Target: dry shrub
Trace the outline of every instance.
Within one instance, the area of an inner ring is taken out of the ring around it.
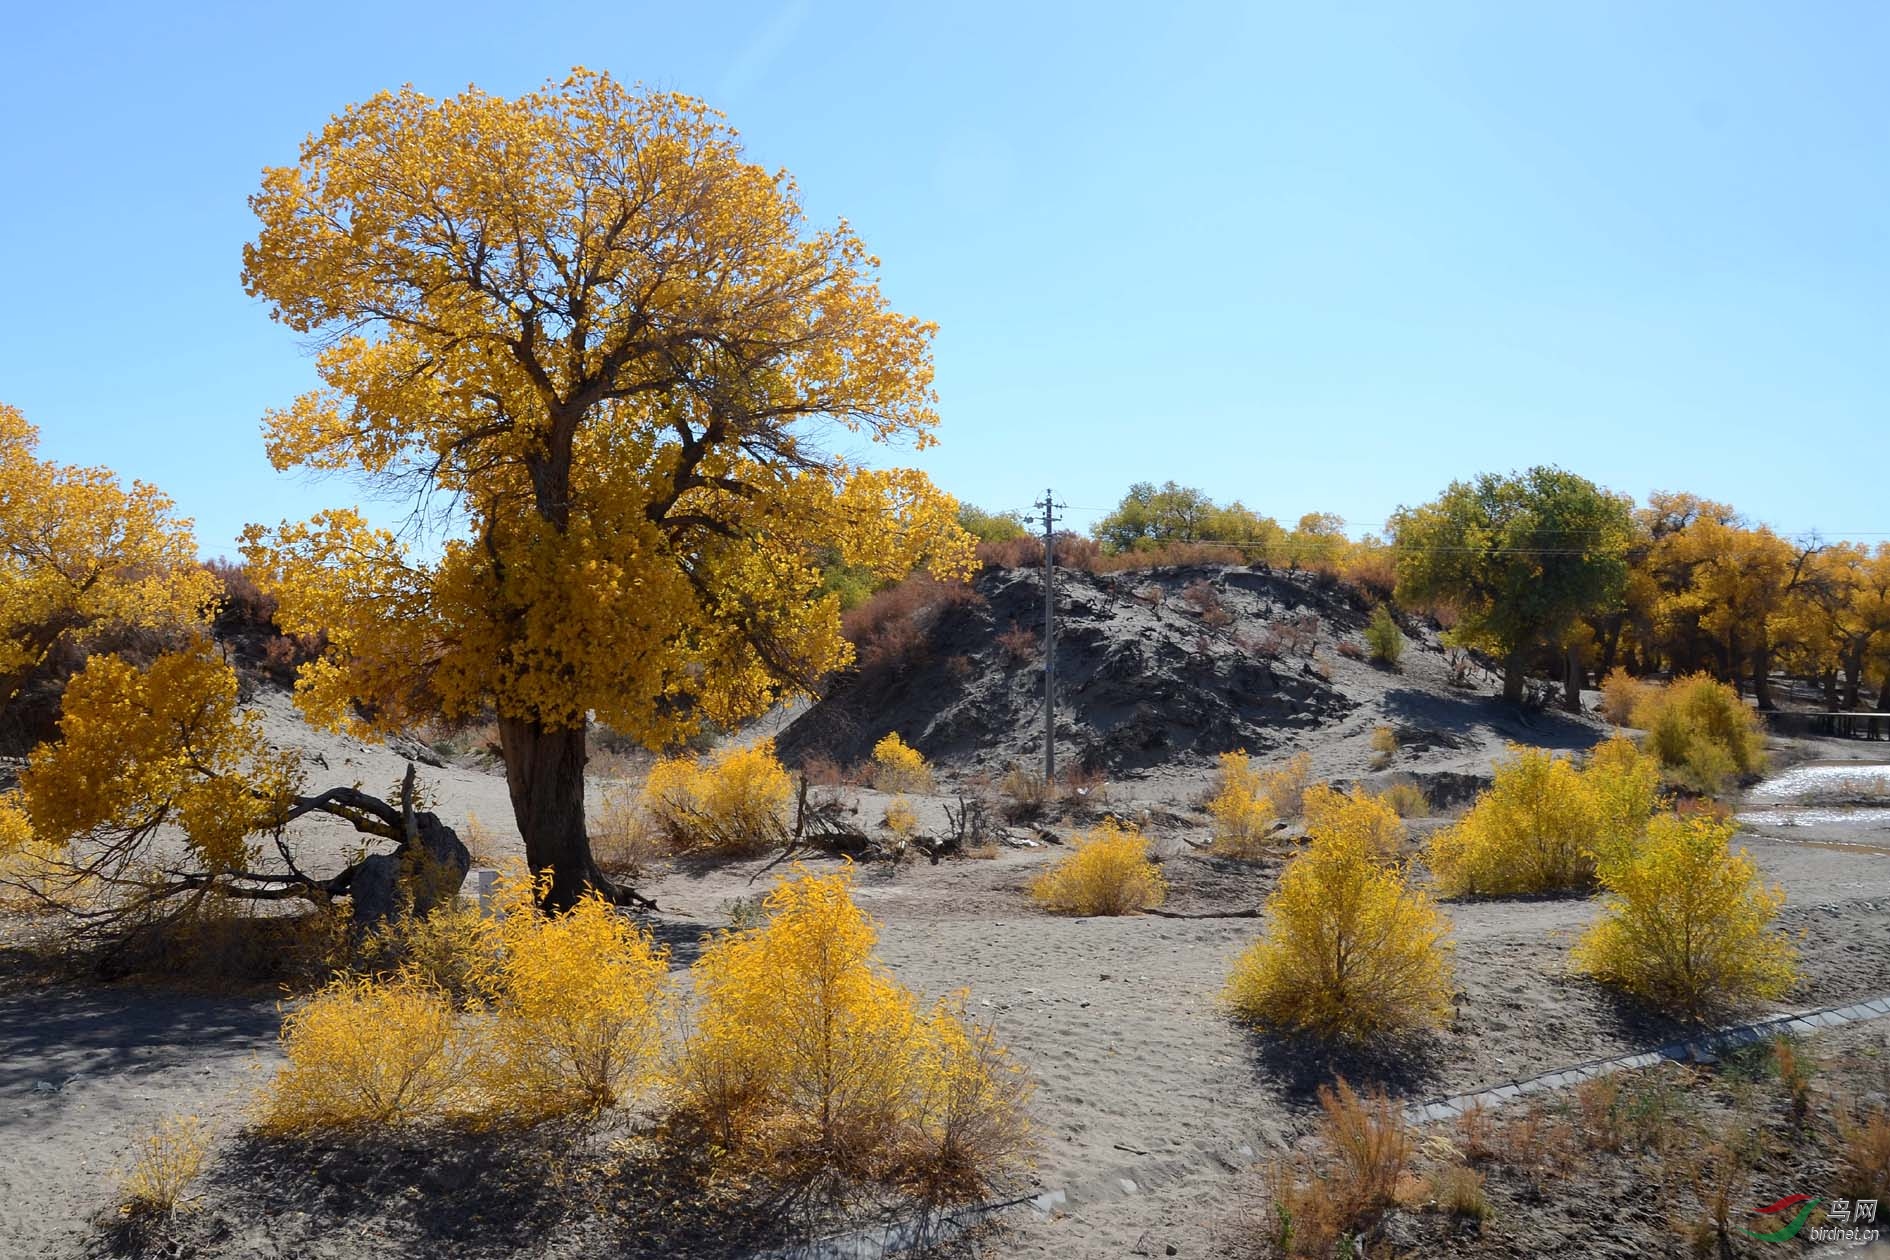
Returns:
[[[1029,888],[1032,899],[1054,912],[1091,916],[1130,915],[1160,904],[1166,899],[1166,882],[1155,864],[1149,860],[1147,841],[1133,827],[1126,827],[1107,817],[1096,828],[1076,839],[1074,850],[1034,880]]]
[[[1630,856],[1604,864],[1600,879],[1608,894],[1604,915],[1574,947],[1574,966],[1668,1013],[1696,1019],[1723,1007],[1782,996],[1795,980],[1794,950],[1771,926],[1784,899],[1782,890],[1765,888],[1746,853],[1729,848],[1735,823],[1667,815],[1653,819],[1643,844]]]
[[[1370,798],[1357,800],[1333,794],[1332,817],[1314,831],[1311,847],[1287,866],[1276,892],[1266,901],[1267,930],[1236,961],[1224,995],[1236,1016],[1271,1028],[1337,1040],[1361,1040],[1388,1033],[1439,1026],[1449,1017],[1452,980],[1447,937],[1450,925],[1423,893],[1411,888],[1403,870],[1385,861],[1380,840],[1383,814],[1396,826],[1396,815]]]
[[[609,875],[636,878],[649,873],[665,855],[667,844],[663,833],[650,822],[626,788],[612,787],[603,793],[599,806],[588,820],[587,827],[592,854],[600,869]]]
[[[746,746],[730,747],[703,759],[684,757],[661,760],[650,771],[641,794],[642,810],[668,845],[677,852],[708,852],[724,856],[744,856],[764,852],[778,844],[783,836],[782,814],[793,792],[789,776],[775,756],[773,739],[765,739]]]
[[[1267,1210],[1258,1232],[1262,1252],[1283,1257],[1324,1258],[1352,1252],[1339,1250],[1347,1240],[1372,1225],[1396,1201],[1400,1184],[1407,1180],[1412,1139],[1399,1110],[1381,1088],[1362,1100],[1342,1077],[1334,1087],[1319,1087],[1321,1111],[1314,1154],[1295,1160],[1277,1159],[1270,1165],[1265,1192]]]
[[[1320,627],[1320,620],[1316,614],[1307,612],[1276,620],[1269,628],[1277,635],[1279,654],[1293,654],[1310,657],[1314,652]]]
[[[873,750],[873,786],[880,791],[927,793],[934,791],[936,786],[935,774],[921,752],[906,744],[897,732],[889,732],[876,743]]]
[[[1431,804],[1427,795],[1414,780],[1401,779],[1388,785],[1380,794],[1380,799],[1402,819],[1427,817],[1431,810]]]
[[[1496,1134],[1491,1112],[1481,1100],[1473,1102],[1459,1114],[1456,1124],[1456,1145],[1465,1157],[1473,1161],[1485,1161],[1493,1158],[1496,1153]]]
[[[1268,850],[1272,827],[1277,818],[1275,807],[1266,794],[1263,778],[1243,749],[1220,755],[1217,789],[1207,805],[1212,822],[1214,852],[1237,859],[1257,857]]]
[[[804,758],[801,764],[801,775],[811,787],[838,788],[848,786],[857,786],[862,777],[855,771],[850,771],[833,758],[822,754]]]
[[[283,1019],[281,1041],[286,1060],[264,1095],[261,1125],[265,1131],[279,1134],[400,1125],[441,1111],[463,1090],[466,1044],[458,1031],[453,1001],[439,989],[413,976],[385,982],[366,977],[344,977],[330,983]]]
[[[593,1112],[609,1108],[657,1079],[664,1020],[668,1012],[668,955],[641,928],[598,895],[586,896],[564,915],[544,916],[533,912],[528,883],[520,880],[507,890],[510,903],[497,928],[503,951],[493,975],[493,996],[472,1061],[472,1074],[483,1093],[482,1115],[527,1122],[573,1112]]]
[[[1658,684],[1643,681],[1634,677],[1623,667],[1617,666],[1608,673],[1600,684],[1599,713],[1614,726],[1631,726],[1636,709],[1648,698],[1659,691]]]
[[[1340,640],[1336,646],[1337,653],[1348,660],[1363,661],[1367,659],[1367,654],[1365,649],[1349,640]]]
[[[1710,795],[1724,791],[1734,779],[1762,772],[1765,764],[1764,735],[1759,716],[1727,685],[1703,673],[1680,679],[1663,688],[1651,688],[1632,711],[1632,724],[1647,731],[1646,748],[1677,781]]]
[[[1069,567],[1081,567],[1098,574],[1155,569],[1203,566],[1238,566],[1247,563],[1238,547],[1217,544],[1184,542],[1168,542],[1151,547],[1131,549],[1112,553],[1102,552],[1099,548],[1081,564],[1070,563]],[[1063,544],[1059,542],[1058,563],[1065,563]]]
[[[1791,1038],[1782,1036],[1773,1040],[1770,1048],[1775,1072],[1786,1095],[1788,1111],[1794,1123],[1801,1126],[1808,1120],[1815,1095],[1812,1085],[1812,1078],[1816,1068],[1816,1058],[1803,1052]]]
[[[1607,1151],[1619,1151],[1623,1144],[1623,1133],[1621,1119],[1621,1093],[1619,1081],[1611,1075],[1588,1078],[1577,1085],[1575,1095],[1580,1135],[1586,1145],[1593,1149]]]
[[[1205,624],[1211,627],[1222,627],[1232,623],[1233,617],[1226,609],[1219,593],[1211,583],[1204,579],[1198,579],[1184,588],[1180,597],[1182,602],[1194,610]]]
[[[1038,654],[1041,639],[1039,633],[1012,622],[1009,628],[996,636],[995,643],[1002,657],[1012,663],[1023,663],[1034,659]]]
[[[864,671],[900,673],[918,664],[929,656],[931,631],[940,617],[951,608],[979,604],[983,598],[966,582],[943,582],[921,571],[893,586],[878,591],[841,616],[842,635],[854,646],[857,665]]]
[[[1867,1108],[1860,1120],[1845,1109],[1837,1115],[1838,1146],[1837,1154],[1840,1188],[1842,1192],[1856,1198],[1890,1198],[1890,1114],[1882,1105]]]
[[[849,1181],[890,1185],[935,1202],[974,1200],[1018,1164],[1027,1134],[1023,1110],[1028,1081],[987,1032],[969,1023],[959,999],[923,1011],[916,997],[885,972],[875,957],[878,925],[850,899],[851,871],[820,878],[799,867],[767,896],[763,926],[709,939],[693,972],[700,1007],[673,1079],[683,1111],[730,1161],[806,1192]]]
[[[1262,772],[1259,791],[1272,805],[1277,814],[1283,818],[1297,817],[1302,813],[1304,796],[1310,782],[1311,758],[1309,753],[1303,751],[1296,754],[1281,766]]]
[[[1430,865],[1446,895],[1510,895],[1582,890],[1594,886],[1598,863],[1630,852],[1637,846],[1657,803],[1658,770],[1623,737],[1602,744],[1584,771],[1543,749],[1512,745],[1510,758],[1496,767],[1493,782],[1459,823],[1432,836],[1427,852]]]
[[[981,541],[977,546],[977,558],[986,568],[1011,569],[1026,567],[1041,567],[1043,563],[1043,547],[1040,539],[1027,536],[995,541]]]
[[[998,789],[1005,799],[1002,809],[1007,822],[1029,822],[1041,817],[1054,800],[1054,787],[1042,776],[1013,765],[1005,772]]]
[[[1485,1221],[1491,1216],[1492,1210],[1484,1189],[1484,1178],[1480,1172],[1462,1164],[1448,1164],[1429,1173],[1424,1180],[1430,1198],[1438,1210],[1459,1219]]]
[[[183,1204],[186,1191],[202,1170],[211,1141],[207,1126],[196,1117],[165,1117],[134,1142],[132,1165],[122,1180],[119,1193],[122,1210],[128,1215],[171,1215]]]

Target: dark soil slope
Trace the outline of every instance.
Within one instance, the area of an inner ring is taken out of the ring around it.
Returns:
[[[1367,611],[1355,592],[1307,573],[1207,566],[1099,575],[1064,569],[1057,573],[1058,756],[1094,769],[1118,771],[1210,757],[1239,746],[1258,754],[1289,741],[1293,734],[1341,722],[1359,703],[1332,680],[1338,641],[1357,641]],[[918,606],[882,633],[896,648],[863,644],[864,667],[835,679],[824,697],[781,733],[778,749],[790,762],[821,755],[848,765],[869,756],[873,743],[891,729],[934,760],[954,766],[994,766],[1041,757],[1043,736],[1041,636],[1043,599],[1041,571],[987,569],[976,578],[974,599],[940,599]]]

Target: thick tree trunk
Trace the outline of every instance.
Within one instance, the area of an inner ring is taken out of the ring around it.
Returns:
[[[1846,654],[1844,665],[1844,689],[1841,707],[1847,711],[1858,711],[1861,707],[1861,698],[1863,663],[1861,651],[1854,651]]]
[[[1584,674],[1581,664],[1578,650],[1572,647],[1567,650],[1565,672],[1563,706],[1566,711],[1578,714],[1582,712],[1581,691]]]
[[[1886,668],[1885,677],[1879,689],[1876,707],[1879,712],[1890,712],[1890,668]]]
[[[1504,661],[1503,680],[1503,699],[1509,703],[1521,703],[1523,696],[1526,676],[1524,655],[1519,652],[1510,654]]]
[[[1757,709],[1770,711],[1775,708],[1772,698],[1769,682],[1770,651],[1762,647],[1754,650],[1751,657],[1753,685],[1753,691]]]
[[[1821,672],[1820,681],[1824,702],[1827,708],[1832,711],[1838,711],[1841,706],[1838,671],[1834,669],[1826,669]]]
[[[527,862],[534,876],[549,873],[550,883],[540,905],[548,911],[569,910],[585,892],[596,890],[614,896],[614,887],[597,867],[591,853],[585,824],[583,775],[586,759],[586,740],[584,727],[550,729],[532,721],[501,716],[498,725],[508,787],[515,819],[525,845]]]

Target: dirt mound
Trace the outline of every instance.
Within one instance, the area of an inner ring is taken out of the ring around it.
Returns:
[[[1203,566],[1102,575],[1060,569],[1057,576],[1057,746],[1060,760],[1110,772],[1209,758],[1240,746],[1258,754],[1288,742],[1293,734],[1342,722],[1360,702],[1334,681],[1338,641],[1356,641],[1367,611],[1354,591],[1308,573]],[[960,767],[992,767],[1042,758],[1042,578],[1039,570],[986,570],[974,582],[975,597],[924,601],[876,630],[882,641],[862,643],[862,667],[835,679],[825,696],[781,733],[779,751],[791,762],[822,756],[846,764],[867,758],[876,739],[893,730],[937,762]]]

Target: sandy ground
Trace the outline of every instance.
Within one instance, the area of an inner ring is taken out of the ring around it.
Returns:
[[[1306,1130],[1313,1086],[1335,1069],[1414,1099],[1464,1091],[1666,1040],[1672,1029],[1627,1010],[1566,970],[1567,947],[1598,910],[1586,898],[1453,903],[1459,995],[1457,1021],[1440,1036],[1341,1063],[1325,1063],[1237,1028],[1216,1004],[1229,963],[1260,926],[1250,918],[1061,918],[1036,911],[1023,889],[1058,847],[1005,847],[997,859],[862,867],[857,897],[883,924],[882,957],[906,983],[930,995],[962,988],[1036,1076],[1035,1114],[1043,1143],[1032,1188],[1063,1192],[1054,1213],[1014,1212],[987,1244],[992,1254],[1017,1257],[1224,1254],[1217,1237],[1239,1183],[1232,1174]],[[334,1257],[438,1254],[439,1234],[423,1217],[423,1187],[376,1184],[374,1211],[354,1210],[341,1230],[306,1201],[277,1211],[214,1190],[233,1171],[250,1100],[276,1062],[277,1008],[268,998],[201,997],[137,988],[13,982],[0,988],[0,1259],[96,1255],[103,1243],[92,1218],[110,1204],[136,1135],[163,1116],[194,1113],[217,1127],[221,1160],[191,1255]],[[1788,888],[1784,925],[1798,937],[1806,978],[1784,1007],[1826,1006],[1890,991],[1890,837],[1876,816],[1815,835],[1794,828],[1761,828],[1745,841],[1768,878]],[[1185,843],[1204,836],[1195,804],[1207,779],[1198,768],[1109,784],[1106,808],[1154,812],[1174,910],[1204,914],[1253,908],[1273,885],[1278,864],[1210,860]],[[658,930],[685,966],[700,935],[726,922],[728,903],[767,888],[756,863],[677,869],[642,887],[664,908]],[[278,696],[264,699],[275,738],[321,758],[335,780],[384,786],[405,768],[393,751],[307,733]],[[422,769],[449,823],[477,812],[506,848],[515,846],[502,777],[472,766]],[[1468,720],[1456,747],[1409,754],[1405,765],[1482,774],[1507,734],[1497,722]],[[551,1226],[521,1233],[490,1254],[584,1255],[584,1232]],[[1315,752],[1319,777],[1363,770],[1350,728]],[[313,824],[298,838],[305,851],[339,860],[357,841],[339,828]],[[1781,759],[1800,761],[1874,751],[1862,746],[1797,746]],[[1553,736],[1585,742],[1590,730],[1554,718]],[[860,791],[862,816],[877,822],[885,797]],[[936,821],[948,795],[918,802]]]

